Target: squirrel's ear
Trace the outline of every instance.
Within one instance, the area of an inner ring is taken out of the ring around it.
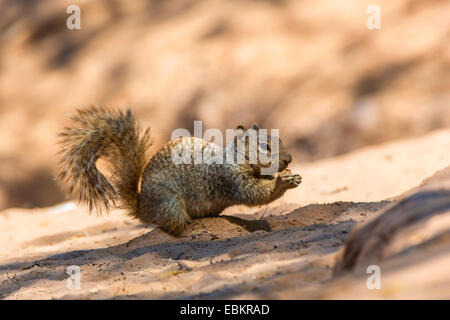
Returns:
[[[257,131],[259,130],[259,126],[255,123],[254,123],[251,128]]]
[[[242,125],[238,125],[240,126],[237,126],[235,130],[237,138],[238,137],[240,137],[244,135],[245,133],[245,129]]]

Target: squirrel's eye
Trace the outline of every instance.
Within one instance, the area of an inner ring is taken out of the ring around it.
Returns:
[[[266,143],[260,143],[259,145],[260,151],[261,151],[265,152],[270,151],[270,146]]]

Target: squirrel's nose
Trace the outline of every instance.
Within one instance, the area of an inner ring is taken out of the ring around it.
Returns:
[[[289,164],[290,163],[292,162],[292,158],[291,155],[288,155],[285,161]]]

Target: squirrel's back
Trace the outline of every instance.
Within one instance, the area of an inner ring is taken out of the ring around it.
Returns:
[[[225,150],[218,145],[196,137],[185,137],[174,141],[170,141],[154,154],[144,170],[141,187],[142,201],[138,209],[141,213],[152,211],[155,194],[168,194],[172,197],[182,199],[190,216],[195,217],[218,214],[226,207],[230,205],[235,197],[233,193],[239,190],[233,186],[244,177],[245,165],[229,164],[225,163]]]

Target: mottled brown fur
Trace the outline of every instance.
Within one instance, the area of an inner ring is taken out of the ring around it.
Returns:
[[[216,152],[235,152],[235,144],[222,149],[217,145],[198,138],[181,138],[175,141],[171,141],[161,148],[150,160],[146,155],[150,146],[148,129],[142,133],[129,110],[125,113],[95,106],[78,110],[76,115],[72,118],[76,126],[68,128],[61,134],[62,153],[60,177],[67,186],[70,192],[78,195],[79,200],[88,204],[90,211],[106,209],[117,201],[133,216],[145,223],[156,223],[164,230],[175,235],[180,235],[191,218],[219,215],[225,208],[234,205],[257,206],[267,204],[282,196],[287,189],[297,187],[301,182],[301,176],[292,174],[287,168],[291,158],[279,140],[279,153],[267,151],[269,158],[279,162],[278,172],[273,176],[261,175],[262,163],[250,164],[247,158],[243,164],[211,163],[193,164],[175,164],[172,158],[172,151],[176,145],[187,145],[191,150],[198,149]],[[111,165],[113,176],[110,183],[96,167],[96,162],[99,157],[105,157]],[[237,138],[246,130],[239,125]],[[259,132],[259,128],[255,125],[249,129]],[[140,193],[137,187],[142,176]],[[267,137],[269,146],[272,138]]]

